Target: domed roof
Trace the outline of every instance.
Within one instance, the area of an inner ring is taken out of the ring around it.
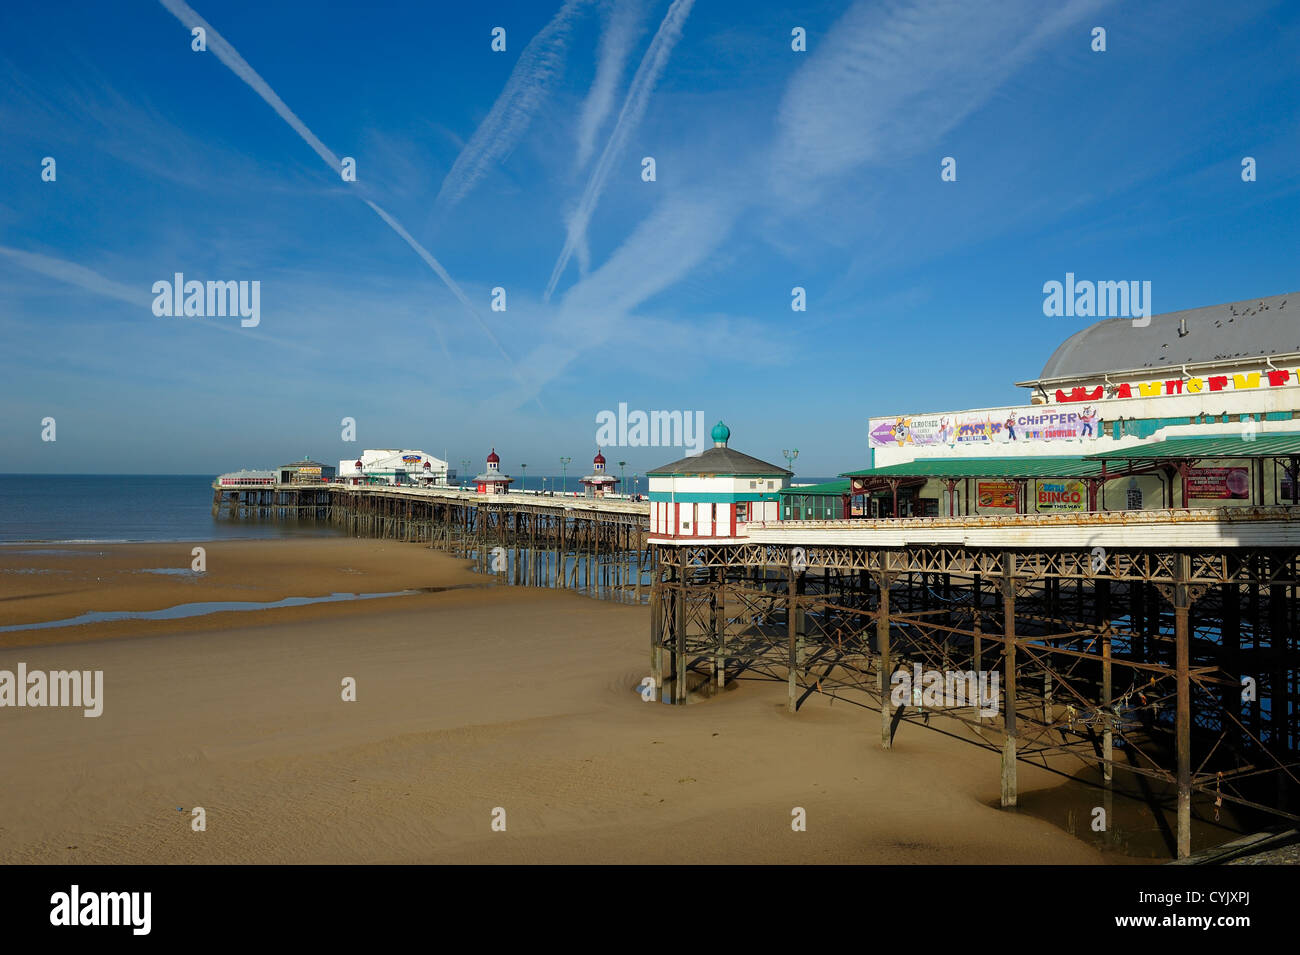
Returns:
[[[720,420],[713,428],[711,432],[712,439],[716,445],[725,445],[730,436],[730,429]]]
[[[1053,353],[1038,376],[1038,381],[1098,376],[1108,372],[1176,368],[1183,364],[1242,359],[1300,351],[1297,317],[1300,293],[1293,293],[1152,315],[1144,326],[1137,326],[1128,318],[1106,318],[1072,334]]]
[[[494,463],[499,463],[500,459],[493,448],[488,456],[486,460],[489,464]]]
[[[593,460],[593,464],[602,465],[606,464],[606,460],[602,453],[598,450]]]

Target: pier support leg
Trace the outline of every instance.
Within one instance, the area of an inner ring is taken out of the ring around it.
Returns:
[[[1190,600],[1188,581],[1190,574],[1190,555],[1181,552],[1177,557],[1177,574],[1174,587],[1176,700],[1177,826],[1177,858],[1183,859],[1191,855],[1191,743],[1189,618]]]
[[[657,586],[653,588],[651,603],[651,630],[650,665],[656,696],[660,695],[663,685],[662,663],[663,601],[664,595],[661,588]]]
[[[787,612],[788,648],[788,712],[796,713],[798,689],[797,683],[798,669],[797,628],[798,598],[796,591],[796,573],[791,564],[788,571]]]
[[[974,574],[972,578],[971,590],[972,594],[972,622],[973,644],[972,651],[974,672],[979,686],[987,686],[987,681],[983,674],[982,656],[983,652],[982,643],[982,613],[981,578],[980,574]],[[980,705],[975,709],[974,716],[977,723],[981,723],[985,720],[983,714],[985,701],[981,698]]]
[[[676,583],[674,598],[674,668],[675,672],[674,691],[674,703],[685,704],[687,697],[687,664],[685,613],[685,574],[681,572]]]
[[[1002,755],[1001,776],[1001,806],[1005,808],[1017,806],[1017,720],[1015,607],[1016,603],[1015,554],[1008,551],[1003,554],[1004,573],[1002,582],[1004,625],[1004,724],[1006,736]]]
[[[726,584],[727,568],[723,567],[718,570],[719,578],[715,592],[716,600],[714,622],[714,637],[716,646],[715,667],[716,686],[719,690],[725,687],[726,674]]]
[[[876,624],[877,650],[879,657],[878,677],[881,703],[881,749],[889,750],[891,746],[891,709],[890,700],[892,665],[890,638],[890,589],[892,578],[885,569],[878,577],[878,599]]]
[[[1102,663],[1102,760],[1103,790],[1103,807],[1106,823],[1106,842],[1112,844],[1116,841],[1113,813],[1113,722],[1111,710],[1113,698],[1113,685],[1111,655],[1112,651],[1111,638],[1108,633],[1101,639]]]

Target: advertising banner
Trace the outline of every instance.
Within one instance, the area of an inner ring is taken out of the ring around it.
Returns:
[[[1248,499],[1250,495],[1250,484],[1249,469],[1245,467],[1222,467],[1220,468],[1192,468],[1188,473],[1186,485],[1188,499]]]
[[[1037,481],[1036,499],[1037,509],[1040,512],[1079,512],[1087,510],[1087,493],[1083,482],[1072,480],[1063,481]]]
[[[930,415],[899,416],[869,419],[869,446],[873,448],[958,446],[962,445],[1005,446],[1067,439],[1096,439],[1099,435],[1099,417],[1094,405],[1062,410],[1048,410],[1050,406]]]
[[[1017,505],[1016,485],[1009,481],[977,481],[977,500],[979,508],[1006,508],[1015,509]]]
[[[317,466],[310,467],[302,467],[298,468],[298,474],[304,476],[314,476],[319,477],[321,474],[321,467]]]

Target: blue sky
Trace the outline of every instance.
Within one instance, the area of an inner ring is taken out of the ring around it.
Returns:
[[[865,462],[868,415],[988,406],[1022,400],[1012,382],[1035,376],[1057,344],[1090,320],[1044,317],[1042,285],[1071,271],[1084,278],[1151,280],[1155,313],[1299,289],[1300,207],[1300,6],[1279,2],[885,2],[725,3],[719,2],[293,3],[134,0],[118,3],[4,4],[0,22],[0,471],[204,472],[281,463],[306,453],[333,462],[363,447],[417,447],[478,464],[495,445],[508,472],[557,473],[560,454],[588,462],[602,409],[697,410],[731,425],[735,447],[774,462],[793,444],[800,474],[828,475]],[[260,281],[261,324],[243,329],[236,318],[156,318],[151,287],[178,271],[190,279]],[[678,448],[622,448],[628,474],[680,457]],[[210,25],[207,52],[191,50],[193,15]],[[331,159],[355,157],[358,181],[344,183]],[[1257,159],[1258,181],[1241,181],[1241,157]],[[957,182],[940,181],[942,157],[957,159]],[[342,417],[357,419],[357,443],[341,441]],[[807,30],[807,52],[791,51],[791,28]],[[807,289],[807,311],[791,311],[792,287]],[[44,417],[57,419],[57,441],[40,441]],[[657,181],[642,181],[642,157],[655,157]],[[56,158],[57,180],[41,181],[43,157]],[[1107,29],[1105,53],[1090,49],[1095,26]],[[506,52],[491,50],[493,27],[505,28]],[[506,289],[506,312],[490,309],[496,286]]]

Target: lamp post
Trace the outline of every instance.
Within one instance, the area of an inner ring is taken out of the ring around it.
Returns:
[[[782,453],[787,461],[789,470],[793,471],[793,464],[800,451],[796,448],[792,450],[783,450]]]
[[[571,456],[559,458],[562,468],[562,495],[567,492],[567,466],[572,460]]]
[[[460,481],[463,489],[464,483],[467,477],[468,470],[470,469],[471,461],[468,459],[461,459],[460,463],[462,468]]]
[[[521,486],[520,488],[521,492],[526,490],[526,472],[527,464],[521,464],[521,471],[523,472],[521,478]]]
[[[634,496],[638,495],[639,489],[639,474],[634,474]]]
[[[626,494],[626,486],[624,470],[626,463],[625,461],[619,461],[618,465],[620,469],[620,483],[623,493]]]

